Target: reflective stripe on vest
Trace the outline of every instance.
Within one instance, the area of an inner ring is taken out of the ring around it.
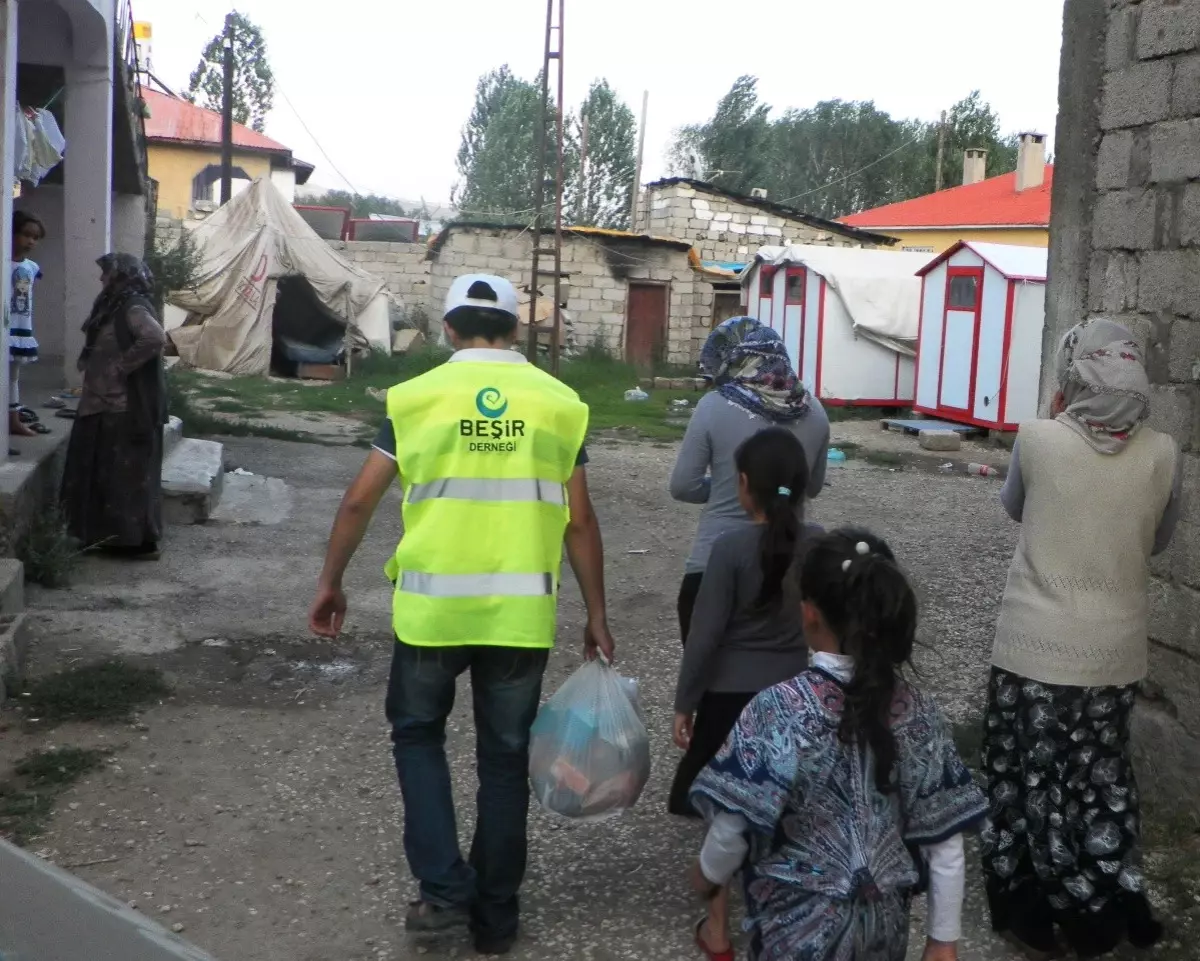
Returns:
[[[401,575],[399,588],[401,592],[439,598],[505,596],[521,596],[530,597],[553,596],[555,576],[548,572],[543,574],[527,573],[439,574],[422,572],[405,571]]]
[[[539,502],[562,506],[567,503],[563,485],[554,482],[531,479],[444,478],[426,483],[412,485],[409,490],[407,500],[411,504],[433,499],[443,498],[476,501],[505,502]]]

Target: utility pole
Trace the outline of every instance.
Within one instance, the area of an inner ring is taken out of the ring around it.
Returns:
[[[935,192],[940,192],[943,185],[943,164],[945,147],[947,118],[946,112],[942,111],[939,125],[936,158],[935,185]]]
[[[224,75],[222,97],[221,191],[221,205],[228,203],[232,195],[233,146],[233,92],[235,69],[233,45],[234,27],[232,13],[226,16],[223,52],[223,61]]]
[[[588,210],[588,173],[587,168],[588,154],[589,118],[585,114],[582,119],[580,174],[579,194],[580,200],[579,209],[575,212],[581,226],[594,226],[594,224],[586,223]]]
[[[638,228],[638,205],[643,165],[649,92],[644,90],[638,149],[632,192],[630,229],[635,232]]]

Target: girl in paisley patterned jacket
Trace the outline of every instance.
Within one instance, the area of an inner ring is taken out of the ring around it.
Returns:
[[[911,900],[927,877],[930,903],[925,961],[956,961],[965,871],[962,832],[976,825],[987,811],[986,801],[960,757],[937,706],[900,674],[912,651],[917,625],[917,600],[886,543],[865,531],[842,529],[816,539],[806,552],[800,570],[800,602],[806,640],[813,654],[810,669],[759,694],[747,707],[724,746],[694,783],[690,799],[709,821],[708,831],[692,880],[705,897],[742,871],[752,961],[905,961]]]

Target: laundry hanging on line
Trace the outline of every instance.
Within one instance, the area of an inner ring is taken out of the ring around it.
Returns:
[[[66,148],[66,141],[62,134],[56,119],[48,109],[22,108],[19,104],[17,114],[14,161],[14,178],[19,181],[27,181],[36,187],[63,159]]]

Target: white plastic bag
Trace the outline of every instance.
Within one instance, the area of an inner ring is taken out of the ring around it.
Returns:
[[[635,804],[650,776],[649,739],[637,705],[637,682],[623,677],[598,658],[581,666],[540,709],[531,731],[530,776],[533,795],[545,810],[574,820],[597,821],[618,815]]]

